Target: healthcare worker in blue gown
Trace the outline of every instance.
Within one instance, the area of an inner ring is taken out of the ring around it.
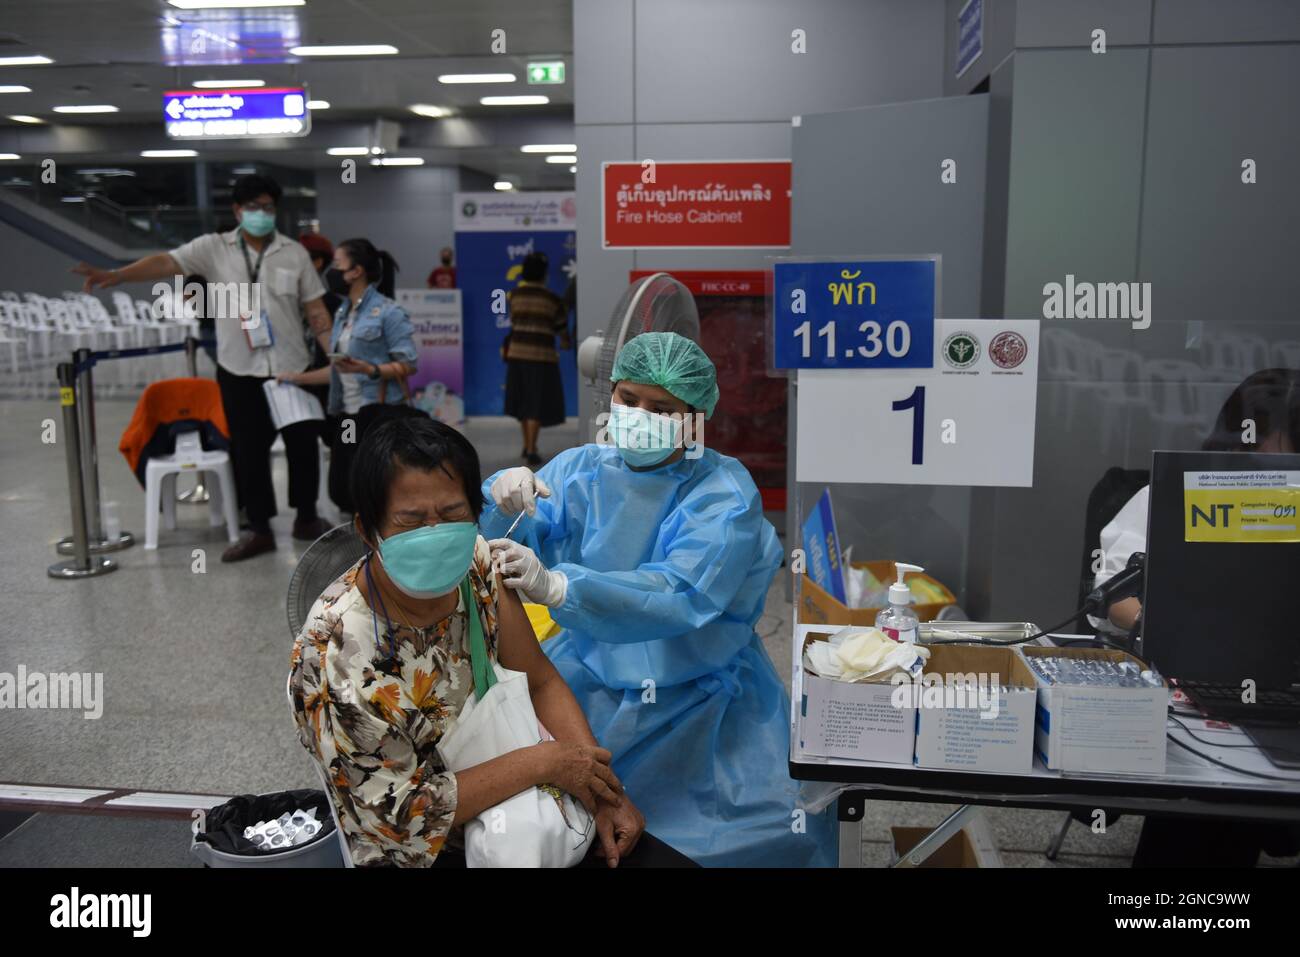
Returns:
[[[646,817],[646,828],[705,866],[833,866],[836,859],[833,814],[809,811],[803,793],[789,775],[789,697],[754,629],[782,557],[775,531],[762,515],[760,495],[749,473],[737,460],[703,447],[702,423],[718,402],[715,367],[695,342],[673,333],[644,333],[628,341],[615,359],[609,435],[614,444],[588,444],[562,452],[535,474],[525,467],[502,470],[487,479],[481,525],[508,584],[529,601],[545,604],[563,632],[542,645],[573,691],[601,745],[613,753],[612,767]],[[526,514],[509,540],[502,537],[521,510]]]

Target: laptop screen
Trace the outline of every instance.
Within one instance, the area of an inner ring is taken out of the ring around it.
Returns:
[[[1167,677],[1238,685],[1250,679],[1258,690],[1300,687],[1300,454],[1156,451],[1153,456],[1148,523],[1142,653]]]

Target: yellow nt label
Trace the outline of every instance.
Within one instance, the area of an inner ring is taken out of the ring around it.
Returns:
[[[73,387],[60,387],[60,402],[61,406],[70,406],[75,404],[75,393]]]
[[[1279,487],[1262,489],[1184,489],[1185,542],[1300,542],[1300,488]]]

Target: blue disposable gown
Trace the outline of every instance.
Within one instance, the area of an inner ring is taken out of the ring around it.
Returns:
[[[542,646],[573,691],[601,745],[613,753],[612,767],[647,820],[647,830],[703,865],[718,866],[833,866],[836,860],[833,815],[807,812],[801,787],[788,776],[790,700],[754,628],[782,555],[775,531],[763,517],[759,493],[746,469],[736,460],[713,451],[647,472],[632,472],[612,446],[590,444],[563,452],[538,471],[553,493],[537,500],[537,515],[523,519],[512,537],[534,549],[546,566],[568,576],[566,600],[550,612],[563,631]],[[487,538],[503,536],[513,519],[489,504],[479,524]],[[490,504],[491,476],[483,486]]]

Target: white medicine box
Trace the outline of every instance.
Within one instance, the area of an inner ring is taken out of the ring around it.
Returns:
[[[1035,678],[1023,660],[1008,648],[949,645],[934,645],[925,668],[923,683],[913,686],[918,709],[915,760],[917,767],[1001,773],[1031,773],[1034,761],[1034,723],[1037,692]]]
[[[1134,688],[1048,684],[1035,674],[1037,689],[1035,748],[1048,769],[1081,772],[1164,773],[1166,766],[1166,734],[1169,693],[1167,686]],[[1051,656],[1101,659],[1115,662],[1130,661],[1144,669],[1142,662],[1121,650],[1031,646],[1018,650],[1026,658]]]
[[[811,631],[804,635],[798,654],[802,690],[797,717],[800,745],[807,753],[821,756],[911,765],[915,733],[916,707],[896,707],[893,698],[894,686],[888,683],[860,682],[850,683],[812,674],[802,667],[803,650],[811,641],[826,641],[831,634]]]

